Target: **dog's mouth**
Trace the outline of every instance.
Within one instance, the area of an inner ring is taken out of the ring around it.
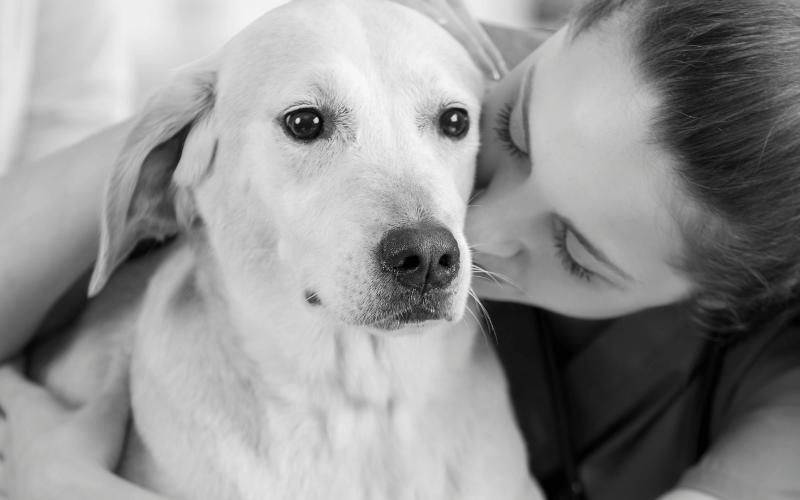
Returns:
[[[435,308],[416,306],[400,312],[388,318],[377,321],[373,326],[379,329],[388,331],[400,329],[407,326],[415,325],[419,325],[428,321],[443,320],[447,319],[440,311]]]
[[[448,294],[439,292],[419,297],[401,297],[394,295],[384,307],[372,308],[370,312],[353,321],[351,324],[365,326],[385,331],[391,331],[414,325],[418,326],[429,321],[451,321],[454,317],[449,313]],[[324,305],[318,292],[312,289],[306,289],[304,293],[304,299],[308,305],[314,308],[320,308]]]
[[[388,331],[401,329],[407,326],[418,325],[431,321],[450,321],[454,319],[452,299],[452,294],[442,290],[437,290],[423,295],[405,290],[399,293],[396,291],[383,301],[383,307],[379,307],[372,310],[372,314],[365,318],[364,323],[381,330]]]

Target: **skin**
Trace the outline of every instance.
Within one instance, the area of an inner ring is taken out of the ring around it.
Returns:
[[[691,292],[691,284],[674,265],[683,248],[675,212],[685,203],[672,175],[670,157],[651,143],[647,127],[658,98],[637,79],[623,35],[617,30],[592,29],[571,42],[562,28],[496,86],[486,100],[482,125],[483,144],[479,160],[479,190],[468,217],[467,234],[475,249],[474,260],[489,271],[513,278],[517,286],[476,278],[474,287],[481,297],[533,304],[573,318],[597,319],[611,318],[646,308],[682,300]],[[106,446],[118,446],[122,439],[122,426],[107,428],[101,433],[86,433],[86,429],[100,429],[103,422],[124,420],[118,416],[125,412],[124,384],[110,380],[98,403],[76,412],[65,409],[48,395],[24,381],[10,366],[0,370],[0,404],[18,409],[10,413],[8,421],[25,450],[38,449],[40,454],[14,453],[13,442],[4,447],[17,460],[34,463],[53,455],[50,471],[71,481],[41,481],[41,474],[28,478],[27,485],[53,486],[62,498],[68,490],[76,498],[159,498],[117,479],[105,469],[117,448],[97,450],[97,435]],[[593,252],[571,231],[566,232],[565,247],[572,259],[591,274],[574,275],[564,265],[554,245],[565,218],[600,252]],[[511,106],[510,139],[521,152],[511,153],[495,131],[498,112],[507,104]],[[709,494],[675,489],[658,500],[714,500]],[[53,492],[44,488],[21,498],[49,498]],[[29,417],[44,413],[54,417],[37,421]],[[6,488],[26,487],[7,483]],[[77,433],[84,441],[72,439]]]
[[[467,235],[475,250],[474,261],[490,271],[511,278],[517,287],[502,280],[476,279],[473,286],[481,297],[536,305],[574,318],[612,318],[646,308],[680,301],[690,292],[690,283],[672,263],[681,252],[682,244],[678,223],[673,217],[671,207],[682,198],[672,179],[671,158],[648,142],[648,125],[658,101],[655,95],[637,80],[624,37],[616,30],[590,30],[571,42],[564,27],[501,81],[485,101],[479,169],[479,185],[485,186],[474,200],[467,221]],[[566,249],[576,263],[592,273],[589,279],[569,273],[556,253],[555,242],[566,218],[614,267],[599,261],[570,229],[566,234]],[[496,132],[498,111],[510,104],[510,137],[519,152],[512,153]]]
[[[6,360],[25,345],[50,308],[58,299],[92,264],[96,256],[99,237],[99,209],[103,183],[129,131],[130,124],[126,122],[96,134],[77,145],[19,170],[0,180],[0,241],[13,241],[14,245],[0,245],[0,360]],[[30,200],[48,200],[48,203],[34,203]]]

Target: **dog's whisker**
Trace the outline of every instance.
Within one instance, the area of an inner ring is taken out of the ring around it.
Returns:
[[[497,278],[511,285],[527,296],[529,296],[528,292],[520,285],[510,278],[500,273],[483,270],[488,274]]]
[[[486,321],[486,325],[491,331],[495,339],[495,343],[499,343],[497,332],[489,315],[487,310],[477,295],[471,287],[469,290],[469,294],[474,300],[477,306],[480,310],[482,316]]]
[[[469,204],[484,192],[486,190],[480,190],[473,192],[469,199],[468,198],[467,204]]]
[[[473,253],[482,253],[481,249],[490,246],[490,244],[488,243],[472,243],[468,245],[468,247]]]
[[[473,205],[466,204],[468,205],[465,205],[461,208],[458,210],[457,214],[460,215],[468,211]]]
[[[494,275],[484,272],[484,270],[480,268],[477,268],[472,270],[473,277],[480,279],[488,280],[492,281],[496,284],[502,286],[502,285],[498,279],[494,277]]]
[[[477,269],[473,268],[473,272],[475,277],[482,277],[481,274],[485,274],[487,276],[491,278],[497,283],[502,286],[502,284],[497,281],[498,279],[512,286],[524,294],[525,296],[530,297],[529,293],[520,285],[510,278],[500,273],[495,272],[486,270],[485,268],[480,267]]]
[[[482,336],[484,339],[487,345],[489,345],[488,337],[487,336],[485,330],[481,321],[472,309],[467,304],[466,308],[466,312],[467,312],[474,318],[480,329]]]
[[[450,323],[447,323],[446,325],[447,329],[447,333],[448,335],[452,335],[453,333],[453,329],[454,325]]]
[[[472,269],[474,278],[492,280],[496,285],[502,286],[499,280],[495,277],[493,273],[487,271],[483,268],[474,264]]]

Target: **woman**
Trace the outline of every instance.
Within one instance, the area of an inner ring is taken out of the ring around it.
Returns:
[[[531,469],[554,498],[699,500],[775,499],[796,497],[800,491],[796,472],[800,465],[800,337],[792,323],[798,283],[800,139],[795,136],[800,120],[800,58],[800,3],[780,0],[593,0],[508,75],[486,97],[478,195],[468,218],[468,235],[475,248],[475,260],[500,282],[477,278],[474,287],[483,297],[524,305],[492,305],[499,352],[508,373],[520,423],[529,445]],[[25,463],[60,454],[48,469],[62,493],[90,485],[82,499],[102,491],[108,497],[152,498],[102,471],[114,462],[114,447],[97,446],[96,433],[86,431],[99,422],[117,447],[125,398],[120,376],[109,381],[109,397],[74,414],[37,425],[31,415],[58,414],[39,410],[56,403],[6,368],[0,376],[0,402],[10,412],[11,437],[48,432],[37,444],[45,446],[51,435],[73,442],[24,456],[12,442],[9,465],[31,470]],[[77,485],[65,479],[67,463],[95,480]]]
[[[520,425],[529,444],[531,469],[549,492],[585,488],[590,499],[644,499],[683,498],[694,490],[724,500],[790,498],[800,493],[796,476],[800,455],[798,404],[800,397],[800,337],[790,322],[797,298],[797,198],[800,150],[796,129],[800,122],[797,49],[800,42],[800,4],[789,2],[690,0],[608,0],[591,2],[498,85],[484,106],[497,131],[484,130],[480,162],[488,185],[468,218],[468,238],[476,245],[476,263],[513,279],[518,289],[479,279],[474,288],[483,297],[530,304],[551,311],[542,315],[512,305],[490,310],[498,331],[498,347],[510,379]]]
[[[789,498],[800,493],[796,477],[800,456],[798,405],[800,398],[800,337],[789,323],[797,298],[797,203],[800,145],[796,132],[800,123],[800,58],[800,3],[714,0],[597,0],[589,3],[499,84],[485,104],[486,116],[495,117],[484,130],[480,161],[487,184],[468,220],[468,237],[476,246],[476,263],[513,279],[517,288],[478,279],[474,289],[483,297],[535,305],[551,312],[537,314],[512,305],[493,309],[500,354],[510,378],[518,418],[529,445],[531,469],[549,492],[586,489],[590,499],[656,499],[678,485],[662,498],[690,498],[690,490],[724,500]]]

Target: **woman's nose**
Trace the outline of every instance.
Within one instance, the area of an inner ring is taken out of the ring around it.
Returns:
[[[503,200],[490,197],[483,199],[478,198],[469,210],[466,221],[466,233],[467,239],[474,251],[499,257],[506,258],[517,254],[522,249],[521,231],[523,230],[521,222],[514,212],[520,207],[509,206],[504,202],[509,200]]]
[[[531,218],[534,214],[535,207],[530,195],[526,179],[513,178],[500,172],[492,180],[492,181],[473,201],[466,220],[466,236],[474,251],[493,255],[499,257],[507,258],[515,255],[523,250],[523,242],[531,230]]]

